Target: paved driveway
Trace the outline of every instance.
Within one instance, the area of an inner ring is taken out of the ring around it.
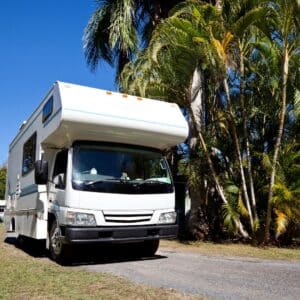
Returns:
[[[176,251],[165,248],[160,248],[157,256],[151,259],[139,260],[126,260],[108,261],[104,260],[93,264],[80,265],[79,267],[94,272],[106,272],[124,277],[135,282],[142,283],[158,287],[173,288],[185,293],[197,294],[219,299],[300,299],[300,262],[294,262],[278,261],[247,258],[208,256],[193,253]]]

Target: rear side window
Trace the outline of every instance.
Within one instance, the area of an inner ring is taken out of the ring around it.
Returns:
[[[43,108],[42,117],[42,121],[43,123],[49,118],[53,111],[53,97],[51,97],[46,103]]]
[[[36,131],[25,143],[23,147],[23,153],[22,170],[22,174],[23,176],[30,172],[34,167],[34,163],[36,155],[36,138],[37,136]]]

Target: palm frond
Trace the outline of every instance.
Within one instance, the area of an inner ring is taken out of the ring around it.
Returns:
[[[276,238],[278,238],[281,234],[285,232],[288,224],[288,219],[286,215],[282,212],[276,209],[275,208],[276,220],[275,218],[276,226]]]
[[[262,164],[264,168],[267,172],[268,173],[270,173],[272,169],[272,164],[270,158],[270,157],[267,153],[263,153],[262,156]]]
[[[273,205],[281,202],[290,201],[292,198],[292,193],[286,185],[278,182],[274,184],[274,195],[272,199]]]
[[[228,203],[222,205],[222,211],[224,222],[224,223],[228,228],[229,231],[235,234],[237,232],[237,228],[235,220],[239,219],[239,215],[235,208]]]
[[[255,24],[259,28],[260,24],[264,23],[266,16],[269,10],[268,7],[258,7],[252,9],[242,16],[233,24],[232,28],[232,32],[233,32],[235,36],[240,37],[245,33],[246,29],[248,29],[250,25]]]
[[[110,20],[109,13],[110,7],[106,4],[101,7],[101,8],[96,10],[92,15],[85,29],[83,38],[84,46],[84,52],[88,65],[90,65],[92,70],[95,70],[100,59],[106,60],[109,64],[113,64],[113,56],[112,51],[107,44],[102,41],[109,41],[109,34],[106,30],[106,27]]]
[[[239,211],[241,215],[241,216],[245,217],[249,217],[249,213],[243,201],[241,192],[240,190],[238,197],[238,205]]]

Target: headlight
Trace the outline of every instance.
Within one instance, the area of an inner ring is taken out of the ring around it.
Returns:
[[[96,226],[96,222],[95,217],[93,214],[84,213],[68,211],[67,214],[67,224],[70,225],[89,226]]]
[[[177,216],[176,212],[169,212],[165,213],[162,213],[159,218],[158,223],[163,224],[172,224],[176,223],[176,216]]]

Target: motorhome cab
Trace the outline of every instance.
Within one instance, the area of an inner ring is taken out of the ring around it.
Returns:
[[[177,233],[174,186],[168,165],[162,151],[185,140],[188,133],[188,126],[179,108],[176,104],[130,96],[72,84],[57,82],[21,129],[10,145],[7,178],[5,223],[8,231],[15,231],[18,235],[46,241],[53,260],[60,260],[67,255],[66,249],[72,244],[134,242],[142,246],[146,254],[154,254],[158,247],[159,239],[175,237]]]

